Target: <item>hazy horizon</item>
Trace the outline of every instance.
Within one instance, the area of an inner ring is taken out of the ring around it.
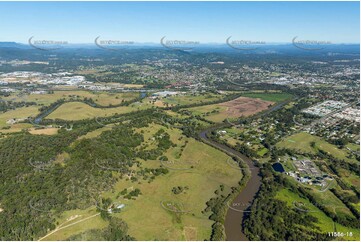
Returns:
[[[65,41],[76,44],[82,44],[93,43],[97,36],[107,40],[126,40],[141,43],[158,43],[163,36],[173,40],[199,41],[201,43],[224,43],[229,36],[236,40],[263,41],[267,43],[289,43],[296,36],[304,40],[328,41],[332,43],[360,43],[359,2],[217,2],[0,2],[0,20],[1,42],[13,41],[26,44],[31,36],[40,40],[48,40]]]

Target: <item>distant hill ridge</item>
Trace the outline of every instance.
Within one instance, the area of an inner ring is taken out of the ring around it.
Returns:
[[[23,48],[21,49],[25,48],[29,48],[29,46],[27,45],[14,42],[0,42],[0,48]]]

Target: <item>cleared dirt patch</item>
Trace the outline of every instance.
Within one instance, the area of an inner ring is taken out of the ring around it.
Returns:
[[[144,86],[145,85],[137,84],[124,84],[123,87],[128,88],[143,88]]]
[[[194,114],[203,116],[204,118],[214,122],[221,122],[228,118],[232,119],[233,118],[238,118],[242,116],[249,116],[267,109],[269,108],[269,106],[274,104],[274,102],[268,101],[263,100],[258,98],[241,97],[227,102],[222,103],[202,106],[200,106],[188,109],[190,111]]]
[[[163,101],[159,100],[158,100],[154,102],[154,105],[158,107],[165,107],[166,106]]]
[[[274,102],[261,100],[262,99],[257,98],[239,97],[240,98],[223,103],[219,104],[219,106],[226,107],[226,111],[224,111],[224,114],[229,117],[238,117],[242,115],[244,116],[248,116],[259,112],[268,109],[269,106],[274,104]]]
[[[34,135],[52,135],[57,134],[58,130],[58,128],[46,128],[44,129],[29,129],[29,133],[30,133]]]

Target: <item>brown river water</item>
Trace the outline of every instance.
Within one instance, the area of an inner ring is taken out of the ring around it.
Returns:
[[[247,183],[242,189],[235,199],[228,205],[228,209],[225,220],[225,225],[226,239],[229,241],[244,241],[248,240],[244,234],[242,230],[242,221],[245,215],[249,212],[249,208],[254,198],[260,187],[261,183],[261,178],[259,174],[259,168],[255,166],[252,160],[239,152],[225,145],[216,142],[207,138],[207,133],[208,133],[217,128],[213,128],[206,130],[202,131],[199,135],[201,139],[210,145],[215,147],[230,155],[236,156],[248,165],[251,173],[250,178]]]

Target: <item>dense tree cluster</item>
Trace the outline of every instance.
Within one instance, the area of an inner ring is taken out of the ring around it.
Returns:
[[[272,173],[272,167],[268,164],[261,169],[263,178],[261,187],[259,192],[251,207],[251,211],[243,221],[244,227],[244,232],[250,240],[323,240],[328,240],[327,235],[320,232],[318,228],[314,223],[318,220],[309,214],[288,206],[285,202],[278,200],[274,197],[277,191],[281,188],[287,188],[294,191],[296,189],[280,176]]]
[[[13,110],[17,108],[26,107],[34,105],[36,105],[36,103],[34,102],[27,102],[23,101],[19,102],[9,101],[5,101],[1,99],[0,100],[0,113],[3,112],[10,111],[8,110]]]
[[[34,240],[45,234],[56,227],[55,218],[64,211],[74,209],[84,209],[93,205],[101,192],[112,189],[114,183],[126,175],[131,177],[132,181],[137,181],[140,177],[148,176],[152,179],[160,175],[167,174],[168,170],[162,167],[156,168],[142,168],[135,158],[140,158],[147,152],[141,144],[144,140],[143,134],[135,132],[136,128],[145,127],[155,120],[149,111],[132,115],[132,122],[116,125],[111,130],[102,132],[100,136],[90,139],[77,139],[81,136],[102,126],[90,120],[75,122],[72,130],[61,129],[57,135],[50,136],[42,135],[31,135],[25,132],[0,139],[0,164],[2,168],[0,172],[0,206],[2,210],[0,214],[0,239],[5,240]],[[167,132],[161,129],[156,134],[156,147],[153,151],[156,159],[173,145]],[[127,237],[121,237],[124,232],[115,230],[107,238],[122,238],[126,241]],[[136,197],[140,195],[140,190],[135,189],[124,196]],[[106,236],[103,231],[101,236]],[[113,230],[113,226],[107,233]]]

